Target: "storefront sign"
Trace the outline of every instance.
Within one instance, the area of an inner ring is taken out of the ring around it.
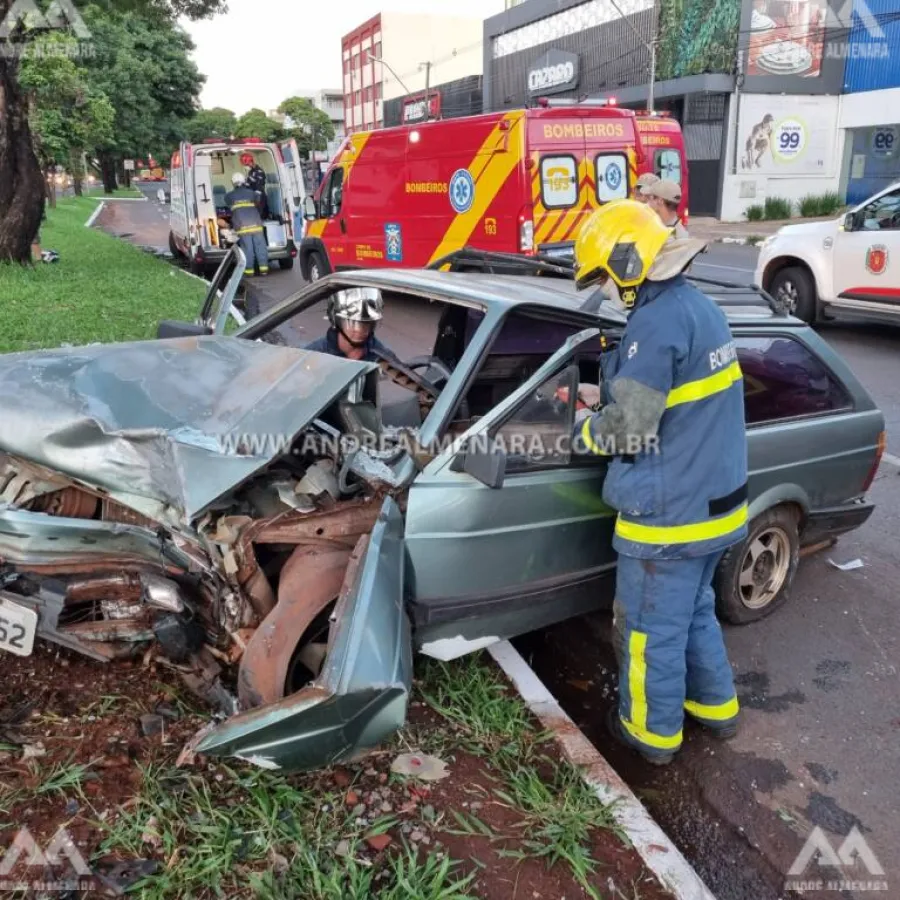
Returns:
[[[439,117],[441,109],[441,98],[440,93],[430,92],[430,98],[427,102],[424,95],[404,102],[403,111],[403,123],[408,124],[425,121],[430,118],[435,119]]]
[[[900,141],[900,133],[897,126],[890,125],[888,126],[880,126],[874,129],[872,133],[871,148],[873,155],[880,158],[889,158],[894,156],[897,152]]]
[[[578,55],[555,49],[551,49],[535,62],[528,72],[527,78],[529,94],[533,96],[558,93],[574,89],[578,85],[579,71],[579,59]]]

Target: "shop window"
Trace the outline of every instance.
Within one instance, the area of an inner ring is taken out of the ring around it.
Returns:
[[[595,177],[597,198],[600,203],[605,203],[613,200],[626,198],[628,193],[628,181],[627,177],[628,165],[626,155],[619,153],[599,154],[595,157]]]
[[[574,206],[578,197],[578,168],[574,155],[554,155],[542,157],[540,166],[541,174],[541,200],[545,209],[556,209]]]
[[[671,180],[680,185],[682,183],[681,164],[681,157],[678,150],[657,150],[654,159],[654,170],[656,175],[661,178]]]

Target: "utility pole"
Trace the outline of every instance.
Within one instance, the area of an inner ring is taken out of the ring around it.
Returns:
[[[655,35],[648,44],[632,23],[624,14],[615,0],[610,0],[613,6],[622,18],[635,34],[641,44],[649,51],[651,60],[650,80],[648,90],[648,110],[652,112],[655,100],[654,89],[656,66],[656,58]]]

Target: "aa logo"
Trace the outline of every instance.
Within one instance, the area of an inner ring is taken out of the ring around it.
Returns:
[[[63,859],[67,860],[72,870],[80,876],[88,876],[92,871],[75,845],[66,829],[61,826],[44,852],[34,839],[27,827],[23,827],[18,833],[12,843],[6,850],[0,860],[0,877],[8,876],[19,861],[24,857],[24,866],[29,867],[57,867],[62,865]]]
[[[845,0],[839,8],[833,9],[831,4],[827,5],[826,19],[828,29],[842,29],[848,31],[853,28],[854,13],[870,37],[877,40],[886,40],[886,35],[879,22],[877,16],[873,13],[865,0]]]
[[[787,873],[790,876],[798,876],[804,873],[814,858],[817,858],[818,865],[838,868],[845,867],[853,867],[860,862],[872,876],[883,876],[885,871],[857,827],[855,825],[836,851],[822,829],[817,826],[810,835],[803,848]]]
[[[53,0],[45,14],[41,11],[35,0],[16,0],[0,24],[0,39],[7,39],[17,30],[34,31],[71,28],[78,38],[84,40],[90,39],[91,34],[82,17],[71,0]]]

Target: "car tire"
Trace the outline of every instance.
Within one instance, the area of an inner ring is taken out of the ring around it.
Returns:
[[[308,262],[309,280],[312,283],[317,281],[324,277],[327,272],[326,265],[321,253],[317,250],[310,253]]]
[[[279,261],[280,269],[285,270],[292,270],[294,266],[294,258],[290,256]]]
[[[787,603],[790,597],[799,561],[800,540],[799,533],[799,515],[795,506],[783,505],[765,511],[750,523],[748,536],[740,543],[728,549],[720,562],[715,578],[718,616],[733,625],[747,624],[768,616]]]
[[[183,259],[184,255],[175,242],[175,238],[173,232],[170,231],[168,240],[169,244],[169,249],[172,255],[173,259],[178,260]]]
[[[815,283],[811,273],[805,268],[797,266],[792,266],[780,270],[773,278],[768,292],[776,299],[784,303],[790,313],[808,324],[814,324],[817,319],[817,295]]]

